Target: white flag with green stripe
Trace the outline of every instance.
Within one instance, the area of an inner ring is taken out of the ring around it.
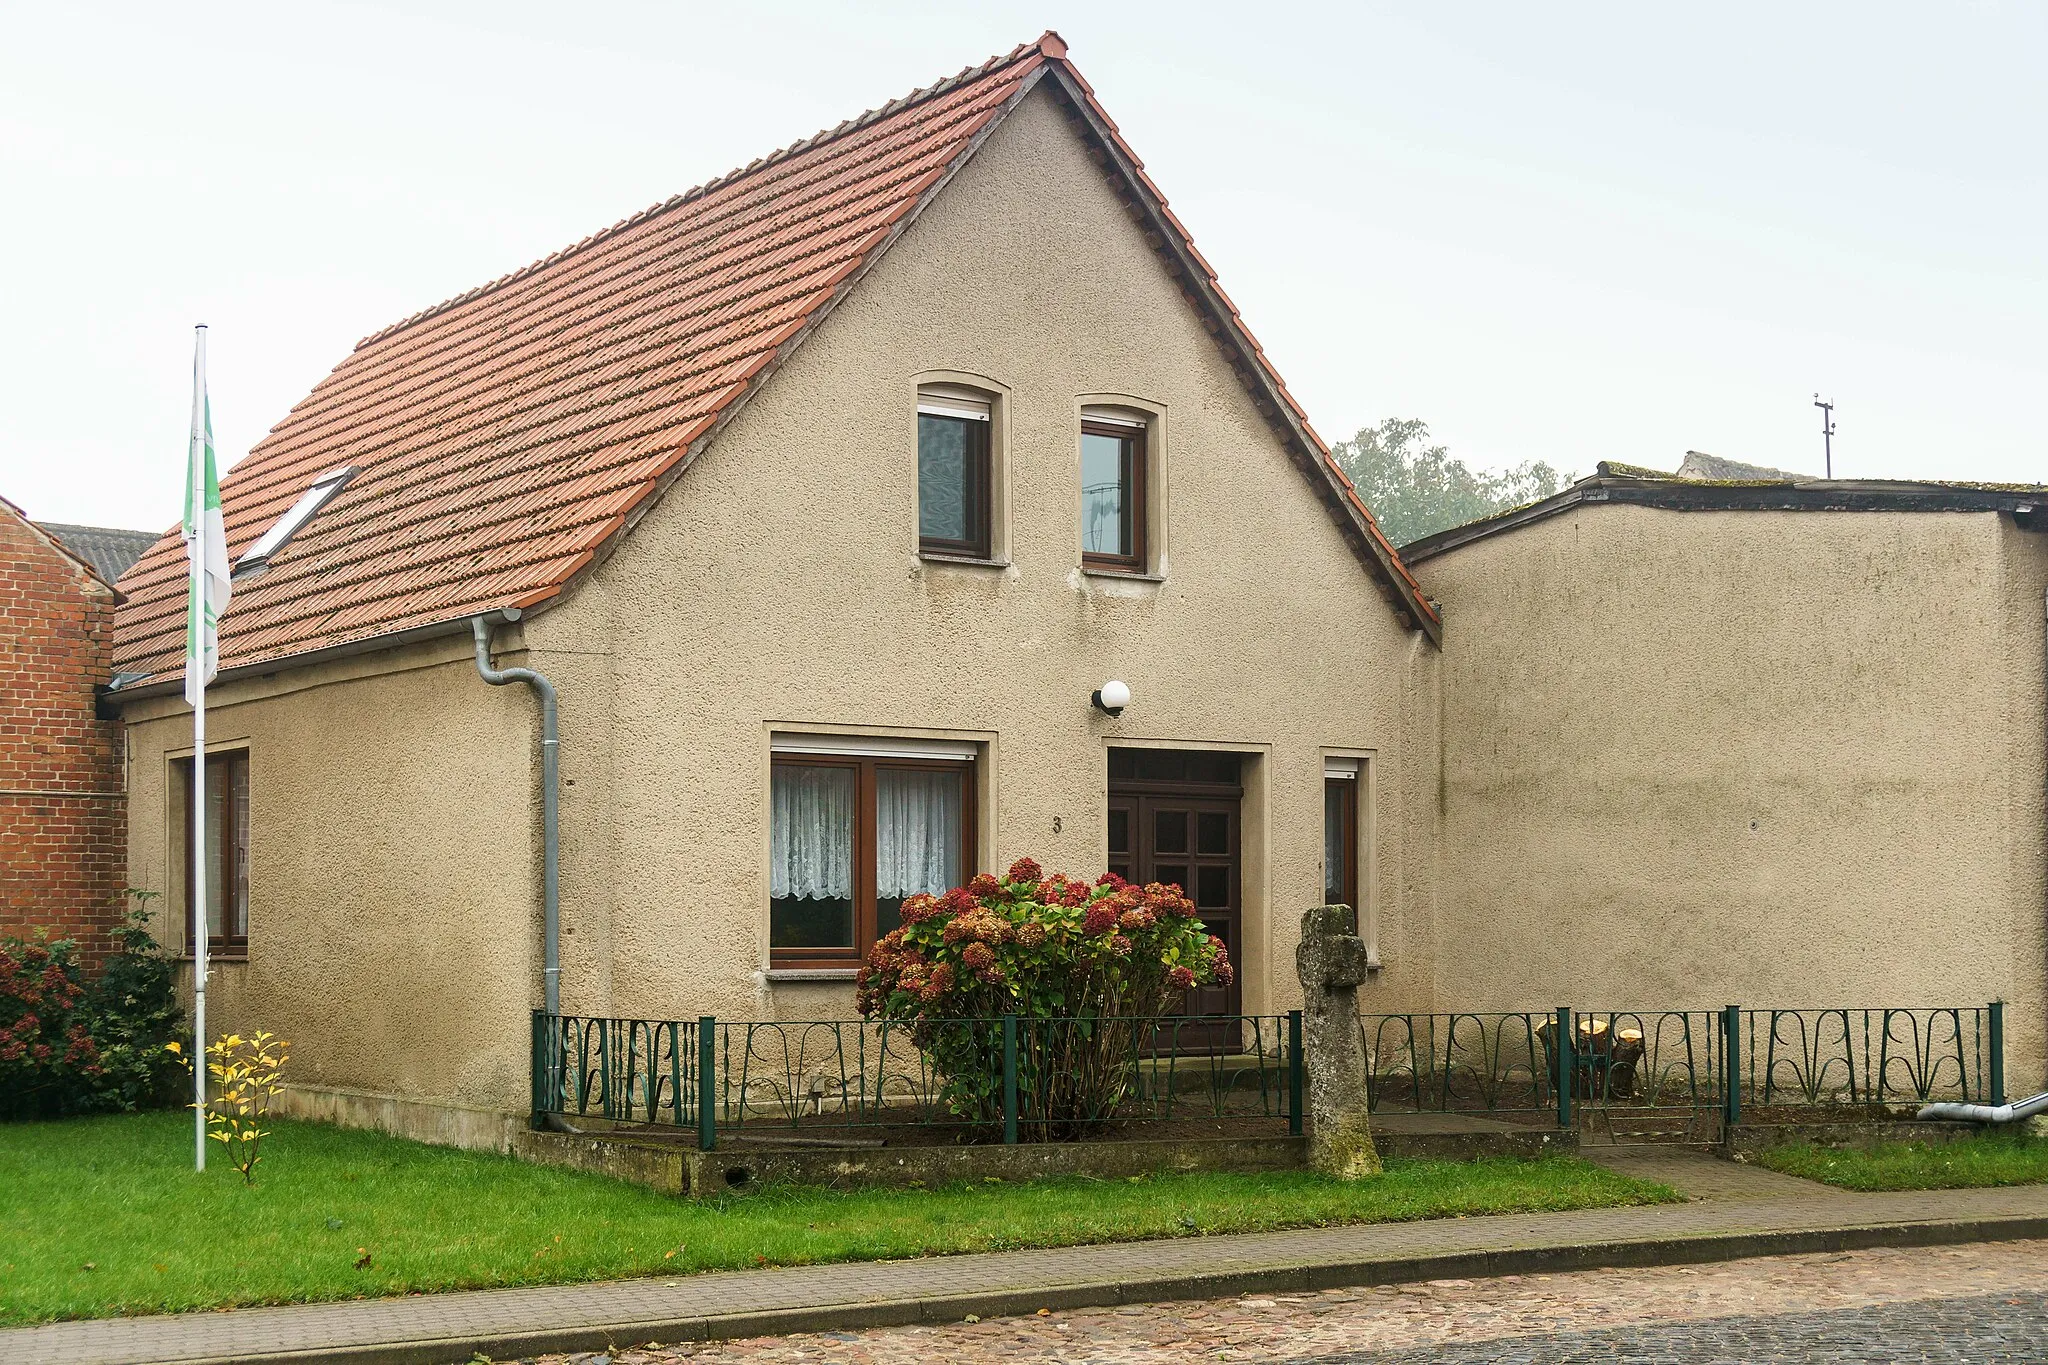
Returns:
[[[184,691],[187,701],[198,706],[205,686],[214,678],[218,667],[218,621],[230,601],[231,579],[219,489],[205,373],[205,330],[199,329],[195,339],[194,388],[183,533],[191,570],[188,592],[187,642]]]

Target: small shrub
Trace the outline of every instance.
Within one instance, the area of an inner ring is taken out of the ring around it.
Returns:
[[[179,1053],[189,1032],[175,994],[175,961],[162,950],[148,930],[150,892],[128,891],[139,903],[115,935],[121,946],[88,988],[80,1011],[99,1055],[87,1109],[105,1112],[128,1112],[179,1104],[189,1071]]]
[[[1129,1092],[1156,1017],[1170,1012],[1198,985],[1229,983],[1233,969],[1220,940],[1208,934],[1180,887],[1155,883],[1139,888],[1110,873],[1091,883],[1051,873],[1022,858],[1000,879],[986,873],[942,896],[914,895],[901,906],[902,926],[876,942],[858,978],[857,1004],[863,1016],[911,1023],[913,1037],[941,1079],[942,1096],[953,1113],[986,1122],[1001,1116],[1002,1041],[994,1020],[1009,1014],[1020,1016],[1019,1109],[1041,1136],[1078,1136],[1111,1119]]]
[[[149,893],[129,891],[140,903],[115,933],[120,946],[95,980],[86,981],[74,940],[50,940],[46,934],[0,939],[0,1118],[23,1119],[164,1107],[180,1101],[179,1079],[189,1073],[176,1045],[185,1030],[174,989],[174,964],[147,932]]]
[[[207,1066],[214,1092],[207,1101],[205,1117],[210,1139],[221,1142],[229,1153],[231,1165],[252,1185],[262,1139],[270,1134],[259,1126],[269,1115],[271,1102],[283,1088],[279,1075],[288,1059],[288,1043],[260,1029],[246,1038],[233,1033],[207,1046]]]
[[[100,1070],[99,1056],[79,1008],[86,993],[75,942],[67,939],[50,940],[40,931],[30,938],[0,938],[0,1113],[13,1118],[41,1117],[68,1111],[76,1097],[87,1092]]]

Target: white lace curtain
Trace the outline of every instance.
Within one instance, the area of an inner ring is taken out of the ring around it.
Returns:
[[[780,764],[772,770],[771,894],[774,898],[851,899],[853,892],[853,839],[855,812],[856,774],[851,768]]]
[[[771,896],[775,898],[846,899],[853,895],[856,774],[852,768],[789,764],[774,767],[771,785]],[[876,810],[877,896],[894,899],[922,892],[939,894],[959,884],[963,820],[963,777],[959,772],[881,768],[876,770]]]
[[[962,838],[962,776],[959,772],[882,768],[876,772],[878,897],[899,898],[921,893],[940,894],[960,884],[960,861]]]

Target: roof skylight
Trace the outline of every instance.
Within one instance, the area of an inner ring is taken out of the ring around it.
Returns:
[[[266,567],[270,559],[345,486],[357,470],[351,466],[341,466],[322,473],[307,490],[244,554],[236,563],[234,573],[239,575]]]

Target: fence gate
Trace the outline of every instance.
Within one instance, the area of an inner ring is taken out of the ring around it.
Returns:
[[[1712,1144],[1721,1140],[1728,1117],[1732,1017],[1728,1011],[1588,1010],[1561,1008],[1541,1035],[1552,1074],[1571,1077],[1561,1122],[1576,1123],[1585,1143],[1622,1145],[1648,1143]],[[1557,1044],[1559,1037],[1570,1040],[1561,1058]]]

